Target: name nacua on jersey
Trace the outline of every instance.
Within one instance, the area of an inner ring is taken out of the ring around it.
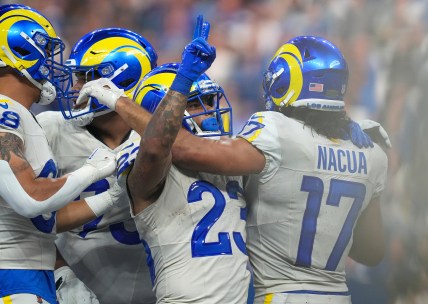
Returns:
[[[354,174],[367,175],[368,170],[367,165],[367,157],[363,150],[358,151],[350,149],[339,148],[323,146],[318,144],[317,149],[316,167],[317,171],[331,171],[337,173],[347,173]]]

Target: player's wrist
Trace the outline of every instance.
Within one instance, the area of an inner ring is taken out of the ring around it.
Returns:
[[[179,70],[176,75],[170,89],[171,90],[175,91],[187,96],[190,92],[191,87],[194,81],[190,78],[179,72],[181,71]]]

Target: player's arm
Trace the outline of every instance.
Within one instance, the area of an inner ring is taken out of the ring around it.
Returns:
[[[26,159],[23,152],[24,148],[23,141],[15,134],[6,132],[2,132],[0,135],[0,158],[9,163],[9,165],[25,191],[33,198],[37,200],[44,200],[50,197],[62,187],[67,179],[66,177],[57,179],[49,178],[39,178],[37,179],[32,168]]]
[[[57,229],[57,233],[59,233],[79,227],[91,221],[105,213],[108,210],[119,202],[120,196],[124,189],[116,182],[107,191],[72,202],[57,211],[56,215]]]
[[[206,172],[225,175],[244,175],[261,172],[265,165],[265,158],[262,152],[256,148],[243,138],[223,138],[217,141],[196,136],[181,128],[175,141],[172,147],[172,162],[176,165],[190,170]],[[152,115],[147,111],[127,97],[120,97],[115,105],[115,110],[128,124],[133,129],[139,134],[143,134]]]
[[[175,91],[170,90],[161,102],[154,114],[143,134],[140,144],[140,148],[133,167],[129,174],[127,182],[128,187],[134,206],[134,212],[137,213],[147,206],[147,202],[157,191],[161,187],[170,168],[171,164],[171,149],[181,125],[183,115],[187,102],[187,96]]]
[[[73,229],[81,226],[93,220],[97,217],[85,200],[81,199],[83,200],[74,201],[68,204],[56,212],[56,227],[57,233],[59,233]]]
[[[146,200],[152,197],[159,189],[163,184],[171,165],[172,159],[171,149],[174,142],[181,127],[184,114],[187,105],[187,101],[191,86],[198,78],[202,74],[210,67],[215,58],[215,48],[207,43],[210,25],[203,21],[202,16],[198,16],[197,21],[192,42],[187,45],[184,50],[182,56],[182,60],[177,71],[177,74],[169,90],[156,109],[142,136],[139,150],[133,167],[128,177],[128,187],[134,206],[134,212],[141,210],[147,205]],[[142,200],[142,205],[138,202]]]
[[[66,176],[57,179],[51,178],[37,178],[32,168],[24,156],[24,144],[20,137],[11,132],[0,132],[0,181],[2,185],[0,188],[0,194],[6,201],[18,214],[28,217],[33,217],[45,213],[57,210],[64,206],[80,194],[84,189],[95,181],[105,177],[113,173],[115,165],[115,160],[114,155],[105,150],[100,149],[92,155],[82,167]]]
[[[173,163],[181,167],[192,170],[224,175],[243,175],[256,174],[261,172],[265,166],[266,162],[264,154],[245,139],[241,138],[223,138],[219,140],[211,140],[192,135],[187,132],[180,132],[172,150],[173,156]]]
[[[370,266],[375,266],[381,261],[384,256],[385,248],[385,244],[382,220],[380,204],[379,198],[374,198],[360,216],[354,229],[353,234],[353,244],[350,251],[349,256],[357,262]]]

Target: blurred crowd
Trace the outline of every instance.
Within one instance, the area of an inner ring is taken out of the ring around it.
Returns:
[[[428,0],[219,0],[215,1],[203,0],[61,0],[19,1],[43,12],[52,22],[69,48],[83,35],[92,30],[103,27],[124,27],[140,33],[152,43],[159,55],[159,64],[180,60],[182,49],[190,40],[196,15],[201,14],[212,23],[210,41],[217,49],[217,58],[208,74],[223,86],[233,106],[235,134],[251,113],[264,109],[261,84],[263,72],[276,49],[292,37],[305,34],[325,37],[338,46],[348,61],[350,73],[349,86],[346,99],[348,112],[355,120],[369,118],[380,122],[389,134],[394,148],[388,151],[389,161],[389,178],[383,200],[383,215],[388,238],[387,256],[381,264],[372,270],[348,260],[348,278],[352,291],[354,304],[365,303],[410,304],[428,303],[428,178],[428,139],[428,122],[425,118],[428,113],[428,101],[424,101],[428,93]],[[0,1],[1,5],[14,1]]]

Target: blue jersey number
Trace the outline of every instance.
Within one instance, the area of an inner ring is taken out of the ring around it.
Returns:
[[[213,185],[205,181],[195,181],[190,187],[188,193],[188,203],[194,203],[202,200],[202,194],[206,192],[210,193],[214,198],[214,205],[208,212],[199,222],[196,226],[192,234],[191,247],[193,257],[200,257],[220,255],[227,255],[232,254],[230,236],[228,232],[219,232],[218,235],[219,242],[206,242],[206,238],[210,230],[222,215],[226,205],[226,201],[221,191]],[[227,185],[228,194],[231,199],[238,199],[238,191],[242,192],[237,182],[232,182]],[[245,253],[245,243],[240,232],[233,232],[234,238],[237,243],[238,248]],[[241,211],[241,219],[245,219],[245,215]]]
[[[330,271],[334,271],[343,255],[344,251],[350,240],[355,222],[362,207],[366,192],[366,188],[364,184],[336,179],[332,179],[330,183],[330,187],[327,199],[326,204],[332,206],[338,206],[342,197],[354,198],[352,205],[332,251],[328,259],[325,269]],[[317,225],[317,220],[320,210],[324,188],[323,182],[320,178],[312,176],[304,176],[301,187],[301,191],[308,192],[308,198],[302,224],[302,231],[300,237],[296,263],[299,266],[310,267],[313,247]]]
[[[46,233],[51,233],[55,224],[55,213],[57,212],[52,212],[50,217],[46,220],[42,215],[36,216],[38,217],[31,218],[31,221],[36,228],[40,231]],[[58,174],[57,168],[54,161],[51,158],[45,165],[40,173],[38,177],[45,178],[49,177],[54,178],[56,178]]]
[[[109,227],[111,233],[114,239],[120,243],[130,245],[140,244],[140,240],[139,235],[137,231],[127,231],[123,222],[118,223],[112,224]],[[86,192],[94,192],[94,195],[99,194],[108,190],[110,186],[106,179],[102,179],[92,184],[83,191]],[[97,229],[97,225],[102,221],[103,215],[100,216],[84,225],[82,231],[77,234],[84,239],[88,233]]]
[[[0,116],[0,124],[9,127],[13,129],[17,129],[19,127],[20,121],[20,117],[16,112],[10,111],[4,111],[2,114],[1,118]]]
[[[247,122],[239,133],[240,134],[244,136],[247,136],[252,133],[264,128],[265,126],[264,124],[259,122],[256,120],[255,119],[263,118],[263,116],[255,114],[250,118],[249,122],[248,120]],[[242,132],[246,129],[247,125],[248,127],[252,126],[252,128],[248,130],[244,133]]]

